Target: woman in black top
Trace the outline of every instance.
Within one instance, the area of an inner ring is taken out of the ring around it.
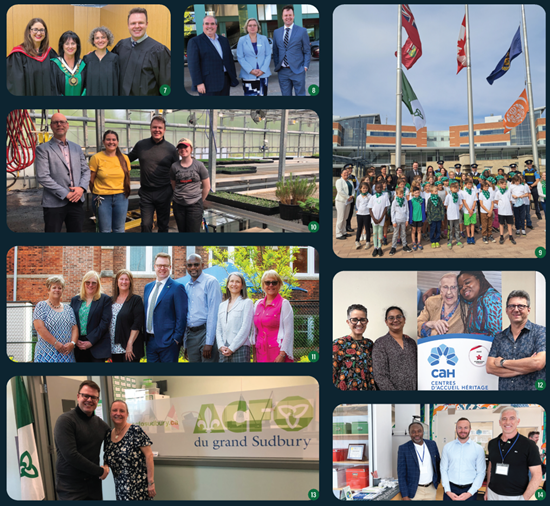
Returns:
[[[71,299],[71,306],[75,315],[79,333],[79,337],[75,351],[76,362],[104,362],[111,358],[108,328],[112,313],[112,305],[111,298],[105,294],[101,293],[101,284],[99,274],[93,270],[85,274],[81,283],[80,293]]]
[[[85,62],[87,70],[86,93],[89,96],[118,96],[119,92],[119,76],[120,72],[119,59],[118,55],[109,51],[107,47],[114,43],[114,37],[112,33],[108,28],[102,26],[92,30],[89,37],[89,41],[96,49],[83,57],[83,61]]]
[[[144,355],[144,345],[142,329],[144,321],[144,307],[142,297],[133,293],[134,284],[133,277],[130,271],[123,269],[116,274],[115,281],[115,291],[112,301],[112,317],[110,327],[112,362],[139,362]]]

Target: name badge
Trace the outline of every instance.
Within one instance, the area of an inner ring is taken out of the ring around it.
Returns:
[[[501,463],[497,463],[496,466],[496,474],[507,476],[508,475],[509,465],[510,464]]]

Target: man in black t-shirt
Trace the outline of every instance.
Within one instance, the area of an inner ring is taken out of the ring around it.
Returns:
[[[518,433],[517,428],[520,421],[515,408],[507,408],[501,414],[499,422],[502,432],[499,436],[488,443],[489,463],[487,474],[487,491],[485,495],[485,500],[530,500],[540,485],[542,478],[541,460],[536,444],[524,436]]]
[[[131,162],[139,158],[140,166],[140,190],[141,232],[152,232],[154,211],[157,211],[157,223],[159,232],[168,232],[170,215],[170,206],[173,193],[169,174],[171,165],[180,160],[176,147],[164,139],[166,127],[166,120],[161,116],[154,116],[150,122],[151,138],[139,141],[128,155]]]

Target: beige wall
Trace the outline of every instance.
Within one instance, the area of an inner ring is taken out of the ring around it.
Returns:
[[[530,321],[536,323],[536,307],[535,303],[536,293],[536,271],[506,271],[502,273],[502,292],[503,314],[503,328],[506,328],[511,324],[505,312],[506,299],[509,293],[514,290],[524,290],[531,296],[531,311],[529,317]]]
[[[105,26],[111,30],[115,38],[115,43],[122,39],[129,37],[127,22],[128,11],[134,7],[143,7],[147,9],[149,21],[147,32],[149,36],[170,48],[171,44],[171,28],[170,11],[162,5],[137,5],[108,5],[102,8],[84,7],[69,5],[15,5],[8,10],[6,23],[7,55],[15,45],[16,46],[23,42],[25,28],[29,20],[36,17],[43,19],[48,27],[50,46],[57,51],[59,38],[66,30],[71,30],[78,34],[81,40],[83,55],[93,50],[93,46],[88,43],[89,34],[94,27]]]

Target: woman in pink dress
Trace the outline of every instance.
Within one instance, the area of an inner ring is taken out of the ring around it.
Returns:
[[[294,323],[293,312],[290,303],[279,294],[283,281],[279,274],[272,269],[263,274],[261,281],[262,288],[266,295],[263,299],[258,300],[254,307],[254,334],[251,340],[255,348],[254,361],[261,362],[293,362]]]

